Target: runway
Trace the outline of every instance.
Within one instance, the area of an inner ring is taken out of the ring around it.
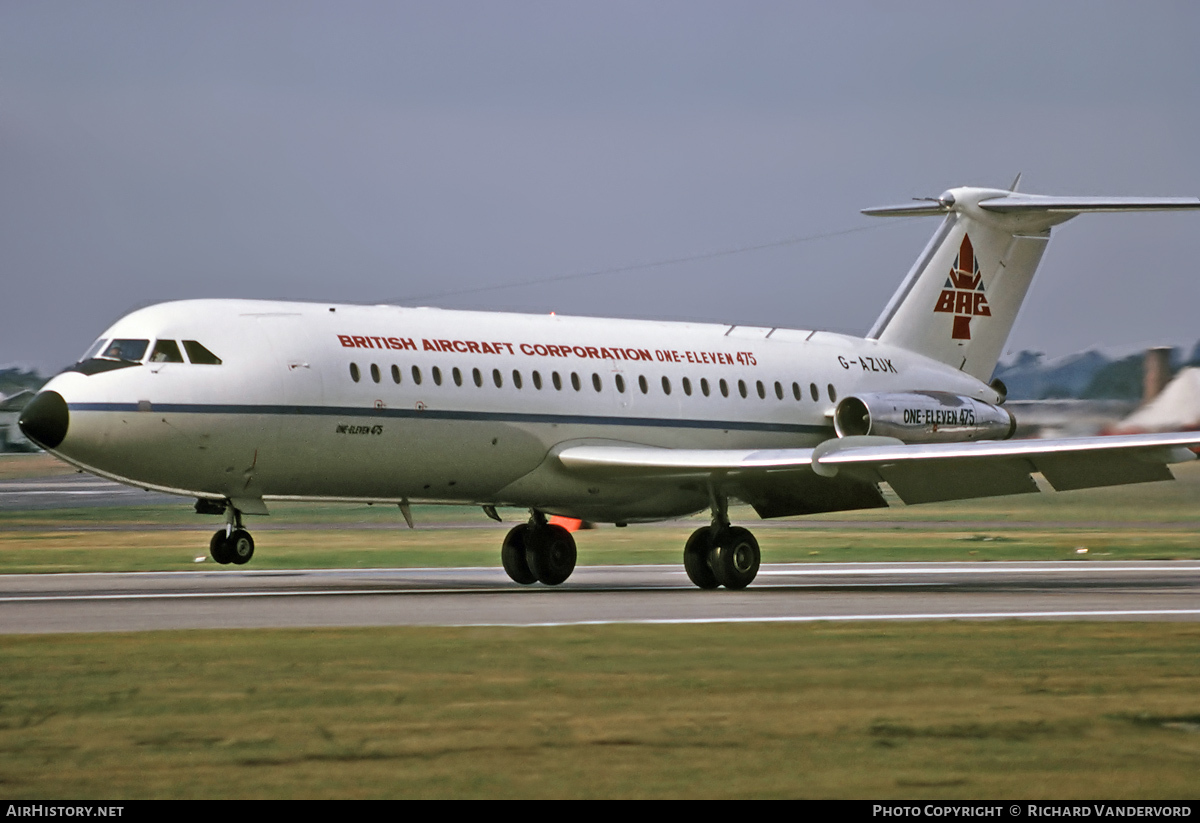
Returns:
[[[1200,620],[1200,561],[1074,562],[764,564],[754,585],[742,592],[696,590],[678,566],[583,566],[560,588],[517,586],[498,568],[275,571],[221,570],[103,574],[0,575],[0,634],[282,627],[411,626],[534,626],[645,623],[768,622],[1027,619],[1088,620]]]
[[[137,506],[170,503],[190,505],[189,499],[147,491],[86,474],[71,474],[0,481],[0,512],[102,506]]]

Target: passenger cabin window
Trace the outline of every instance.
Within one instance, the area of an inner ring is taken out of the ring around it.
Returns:
[[[562,382],[559,373],[556,371],[552,373],[552,382],[555,389],[561,391],[562,387]]]
[[[359,368],[356,363],[351,363],[349,367],[349,372],[352,379],[356,383],[360,381],[360,373]]]
[[[521,375],[519,371],[514,369],[512,373],[512,377],[514,386],[518,389],[522,388],[523,383]]]
[[[792,383],[792,389],[794,398],[798,401],[802,400],[802,391],[797,381]]]
[[[180,363],[184,362],[183,358],[178,345],[175,340],[158,340],[149,358],[149,362],[156,363]]]
[[[535,388],[540,391],[542,388],[542,379],[539,371],[532,371],[532,380]]]
[[[422,381],[421,373],[419,367],[414,365],[411,370],[414,383],[417,385],[420,385]]]
[[[431,368],[431,373],[435,384],[439,386],[442,384],[442,376],[440,368],[436,366]]]
[[[602,384],[601,379],[599,375],[593,372],[592,379],[593,387],[596,392],[600,392],[602,389]]]
[[[828,397],[831,402],[836,402],[837,394],[835,387],[831,384],[828,384],[827,389]]]
[[[462,377],[462,373],[458,367],[454,367],[452,370],[452,377],[455,385],[461,387],[463,382]]]
[[[215,365],[222,365],[222,360],[197,341],[193,340],[183,340],[183,345],[189,360],[192,364]]]
[[[473,368],[472,373],[473,381],[476,387],[482,387],[483,383],[482,374],[478,368]]]
[[[573,372],[571,374],[571,383],[574,390],[578,392],[581,388],[581,382],[579,377],[577,373]]]
[[[700,382],[702,394],[706,397],[710,395],[710,386],[707,378],[701,378]]]
[[[391,374],[394,384],[401,384],[401,372],[398,366],[393,364],[391,367]]]
[[[101,358],[140,363],[149,345],[149,340],[114,339],[100,356]]]
[[[729,397],[729,392],[728,385],[725,379],[721,378],[719,381],[719,386],[722,397]]]
[[[377,364],[371,364],[370,368],[370,372],[373,382],[379,383],[381,379],[381,375],[380,370]]]
[[[692,392],[692,385],[690,379],[686,377],[683,377],[681,382],[685,395],[691,396]]]
[[[664,375],[661,379],[662,388],[665,395],[671,395],[671,385],[668,377]]]
[[[501,388],[503,384],[503,381],[501,373],[498,369],[493,369],[493,382],[497,388]]]
[[[614,380],[619,393],[625,393],[625,382],[623,376],[619,374],[616,374]]]
[[[640,391],[644,394],[648,393],[648,384],[645,377],[640,374],[638,379]]]

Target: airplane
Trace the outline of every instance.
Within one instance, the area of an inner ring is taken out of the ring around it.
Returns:
[[[1172,479],[1168,465],[1196,458],[1198,432],[1027,441],[1011,440],[1017,421],[1004,405],[1007,389],[991,375],[1055,226],[1086,212],[1200,209],[1199,198],[1063,197],[1020,193],[1011,190],[964,187],[909,204],[863,210],[875,216],[940,216],[943,221],[865,337],[767,327],[315,303],[217,299],[169,302],[134,311],[107,329],[80,360],[46,384],[22,412],[18,425],[30,440],[79,469],[132,486],[195,498],[195,511],[226,518],[209,542],[217,563],[244,565],[255,550],[242,516],[267,514],[272,501],[334,501],[396,504],[411,528],[411,503],[471,504],[498,521],[497,506],[529,509],[530,517],[507,532],[501,547],[502,568],[518,584],[561,585],[575,568],[577,549],[570,531],[547,520],[556,516],[617,525],[664,520],[709,510],[712,521],[689,536],[682,552],[686,574],[700,589],[744,589],[758,574],[761,552],[752,532],[729,521],[729,500],[745,502],[763,519],[888,506],[881,483],[907,504],[1037,492],[1036,472],[1056,491]]]

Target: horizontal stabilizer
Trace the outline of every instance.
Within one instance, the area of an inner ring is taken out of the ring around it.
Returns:
[[[978,200],[978,208],[989,212],[1005,214],[1034,213],[1080,214],[1087,213],[1141,211],[1168,211],[1200,209],[1200,198],[1190,197],[1106,197],[1084,196],[1048,196],[1012,193]],[[862,213],[871,216],[931,216],[948,214],[955,206],[955,198],[944,195],[939,199],[925,199],[913,203],[863,209]]]
[[[861,210],[863,214],[870,216],[933,216],[947,214],[948,208],[935,201],[920,201],[908,204],[874,207]]]
[[[1006,213],[1038,212],[1075,214],[1105,212],[1148,211],[1166,211],[1200,209],[1200,198],[1112,197],[1067,197],[1012,194],[1007,196],[979,201],[979,207],[989,212]]]

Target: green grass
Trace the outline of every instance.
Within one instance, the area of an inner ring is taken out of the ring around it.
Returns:
[[[757,531],[765,562],[812,561],[840,562],[883,561],[1112,560],[1200,558],[1200,538],[1187,530],[1048,528],[914,530],[798,529],[762,528]],[[249,569],[446,567],[499,566],[499,548],[505,529],[451,529],[425,531],[318,528],[310,530],[255,530],[256,553]],[[213,565],[206,553],[210,531],[140,530],[125,531],[0,531],[0,573],[189,570]],[[658,563],[681,564],[682,546],[692,526],[592,530],[576,534],[580,565]]]
[[[917,798],[1195,798],[1200,792],[1200,625],[1187,623],[978,623],[749,625],[211,631],[0,637],[0,792],[11,798],[430,797],[808,797]],[[776,527],[739,508],[734,518],[756,529],[766,561],[1114,559],[1200,557],[1200,467],[1187,466],[1176,483],[811,517]],[[417,506],[418,531],[404,530],[395,507],[274,505],[272,517],[250,520],[259,547],[252,568],[499,565],[498,546],[507,524],[490,527],[478,510]],[[195,516],[185,501],[180,505],[0,513],[0,573],[198,568],[218,518]],[[581,563],[679,563],[683,540],[697,521],[578,533]],[[0,476],[34,476],[34,463],[4,469]],[[449,522],[486,527],[420,530],[422,524]]]
[[[1193,798],[1200,794],[1200,626],[1195,624],[1005,623],[964,624],[621,626],[542,629],[407,629],[238,631],[0,637],[0,786],[9,798],[304,797],[616,797]]]
[[[734,507],[731,517],[755,530],[766,562],[805,561],[1112,560],[1200,558],[1200,465],[1176,466],[1177,482],[840,513],[763,523],[747,507]],[[506,524],[493,524],[475,507],[414,506],[417,530],[408,531],[394,506],[272,504],[272,516],[246,519],[258,544],[252,568],[274,569],[338,567],[497,566],[504,529],[528,516],[520,510],[501,510]],[[0,512],[0,573],[190,569],[207,562],[207,541],[222,519],[194,514],[187,500],[171,505]],[[622,530],[607,526],[577,534],[580,564],[679,563],[686,535],[707,521],[703,516],[671,524],[633,525]],[[473,526],[465,529],[421,528],[432,524]]]

